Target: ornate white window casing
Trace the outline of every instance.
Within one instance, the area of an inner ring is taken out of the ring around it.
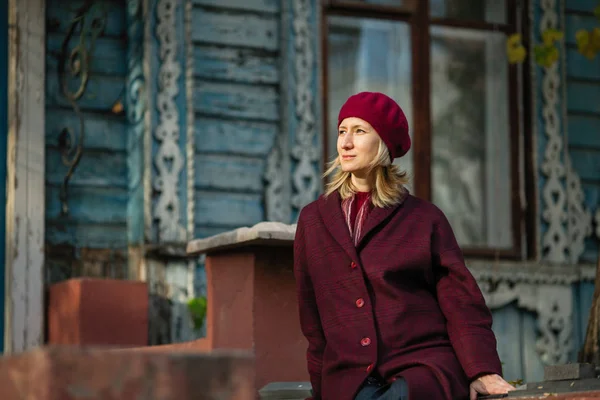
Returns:
[[[297,211],[319,196],[321,185],[321,107],[320,100],[322,91],[319,85],[320,50],[320,2],[316,0],[283,0],[282,5],[282,46],[281,57],[283,61],[281,93],[281,102],[283,106],[282,127],[269,156],[266,175],[266,187],[265,212],[267,220],[289,223]]]
[[[153,187],[158,193],[158,199],[154,207],[154,218],[158,220],[158,237],[160,242],[181,242],[186,240],[186,231],[181,221],[179,193],[179,180],[180,174],[185,164],[185,158],[180,146],[180,139],[179,110],[176,103],[176,98],[179,93],[178,81],[182,73],[182,66],[178,59],[178,40],[176,30],[176,21],[175,14],[181,2],[174,0],[158,0],[156,7],[156,34],[159,44],[158,52],[160,60],[160,65],[158,73],[158,92],[156,96],[156,107],[158,114],[158,125],[154,130],[154,138],[159,142],[158,149],[153,161],[156,169],[156,174],[153,178]]]
[[[194,71],[192,33],[193,0],[143,0],[145,13],[144,66],[149,105],[145,114],[144,159],[144,188],[145,244],[164,252],[161,257],[145,254],[142,268],[144,272],[141,279],[148,281],[151,294],[167,297],[172,301],[169,311],[170,334],[162,331],[163,324],[153,324],[151,335],[155,340],[177,342],[195,339],[197,334],[191,328],[186,303],[195,296],[194,285],[198,259],[186,257],[182,250],[194,234],[195,228],[195,171],[193,77]],[[159,308],[151,307],[150,311],[151,319],[164,319]],[[185,102],[179,102],[180,96],[185,96]],[[155,232],[156,221],[159,228]]]
[[[552,263],[577,263],[584,250],[584,239],[591,234],[591,212],[585,207],[584,196],[579,176],[572,168],[567,146],[566,72],[565,49],[564,41],[560,42],[561,59],[551,66],[542,68],[542,111],[544,122],[544,131],[547,141],[541,166],[541,172],[547,177],[542,192],[542,220],[548,224],[547,230],[543,235],[541,243],[542,247],[543,260]],[[542,13],[538,29],[539,35],[548,29],[564,29],[564,0],[558,4],[557,0],[538,0]],[[536,1],[531,1],[530,18],[535,22],[533,10]],[[532,43],[539,42],[538,35],[532,33]]]
[[[519,307],[537,313],[537,324],[540,335],[536,342],[536,349],[542,361],[548,365],[567,362],[574,349],[573,324],[573,299],[572,284],[576,282],[587,281],[593,282],[595,275],[595,267],[590,265],[574,267],[570,265],[552,266],[533,263],[507,263],[491,267],[488,262],[472,262],[468,264],[483,293],[487,304],[490,309],[495,309],[503,307],[515,301]]]

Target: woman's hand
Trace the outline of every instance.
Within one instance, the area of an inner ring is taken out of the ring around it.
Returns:
[[[482,376],[472,382],[470,386],[470,400],[476,400],[479,393],[480,394],[485,395],[498,394],[503,394],[509,391],[515,390],[515,388],[503,379],[503,378],[496,374],[491,374],[489,375]]]

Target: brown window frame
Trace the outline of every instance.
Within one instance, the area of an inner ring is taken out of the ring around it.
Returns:
[[[429,0],[416,0],[413,10],[396,6],[345,0],[321,0],[321,42],[322,54],[321,83],[323,90],[323,159],[325,164],[328,159],[328,88],[327,84],[328,56],[328,15],[401,21],[408,23],[411,29],[413,122],[413,147],[414,195],[431,201],[431,152],[432,140],[430,85],[430,29],[432,25],[503,32],[508,35],[520,31],[523,37],[523,44],[529,48],[529,23],[526,0],[506,0],[506,10],[507,22],[503,24],[434,17],[429,17]],[[461,247],[465,257],[519,260],[534,258],[536,253],[536,204],[535,175],[533,134],[531,130],[531,94],[529,60],[520,65],[509,65],[509,115],[511,167],[511,223],[513,247],[509,249]],[[522,189],[526,199],[522,199]]]

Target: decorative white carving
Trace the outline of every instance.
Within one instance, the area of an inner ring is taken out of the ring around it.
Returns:
[[[517,300],[518,306],[537,313],[537,320],[540,336],[536,342],[536,349],[542,361],[548,365],[567,362],[570,353],[573,349],[572,314],[572,293],[570,283],[564,284],[550,284],[520,280],[492,277],[491,275],[484,278],[479,277],[478,282],[487,304],[490,309],[499,308]],[[531,274],[528,278],[533,278],[536,274]],[[538,279],[543,276],[539,274]]]
[[[274,145],[268,157],[265,178],[267,182],[265,194],[265,220],[286,223],[291,221],[291,208],[288,182],[290,181],[287,145],[287,131],[282,130],[282,134],[277,135]]]
[[[314,8],[313,0],[293,0],[293,20],[292,24],[294,35],[293,39],[295,54],[295,80],[294,84],[295,95],[294,102],[297,121],[297,128],[295,132],[295,142],[290,153],[297,162],[292,176],[295,192],[291,200],[293,206],[299,209],[317,198],[320,190],[320,167],[316,166],[320,159],[320,138],[316,121],[316,102],[313,83],[316,59],[315,38],[315,28],[310,21]]]
[[[146,83],[146,77],[144,73],[144,45],[145,23],[143,5],[140,0],[127,0],[127,50],[128,72],[126,80],[126,105],[128,126],[127,141],[128,155],[127,159],[129,176],[128,181],[128,216],[131,220],[129,224],[129,244],[141,244],[144,240],[145,219],[144,210],[140,208],[140,203],[143,199],[145,189],[144,182],[140,179],[144,169],[144,151],[143,144],[148,127],[146,123],[146,117],[148,106],[148,99]]]
[[[476,279],[478,283],[483,283],[487,281],[496,282],[506,281],[514,284],[519,283],[538,285],[559,285],[568,286],[576,282],[585,281],[593,282],[595,278],[595,272],[596,266],[592,264],[581,264],[574,266],[570,264],[557,265],[555,264],[542,264],[534,262],[513,262],[509,261],[499,262],[491,268],[488,261],[468,261],[468,268]]]
[[[548,227],[542,239],[544,259],[551,262],[558,263],[566,263],[566,252],[568,248],[568,239],[564,224],[567,220],[566,205],[567,197],[561,181],[565,176],[565,167],[561,160],[563,145],[561,134],[560,114],[558,109],[560,81],[558,62],[544,69],[542,84],[543,105],[542,111],[547,142],[541,169],[546,176],[546,182],[542,190],[542,195],[544,202],[544,208],[542,214],[544,221],[548,223]],[[548,29],[558,29],[558,15],[556,11],[556,0],[540,0],[542,15],[539,28],[540,33]]]
[[[194,79],[194,47],[192,37],[192,14],[193,4],[191,0],[186,0],[185,17],[185,38],[186,60],[186,95],[187,127],[186,150],[187,172],[187,230],[188,240],[194,239],[195,219],[195,169],[194,165],[195,159],[195,113],[193,103]]]
[[[175,13],[179,3],[175,0],[158,0],[156,34],[159,44],[159,56],[161,63],[159,70],[158,84],[157,103],[159,122],[154,134],[155,138],[160,142],[154,161],[156,169],[156,175],[153,182],[153,187],[159,194],[154,210],[154,217],[159,221],[158,238],[160,242],[180,242],[186,239],[185,229],[181,224],[180,204],[178,196],[178,179],[184,163],[183,155],[179,147],[179,114],[175,99],[179,92],[178,81],[181,74],[181,67],[176,58],[177,54],[177,39],[175,21]]]
[[[584,241],[592,232],[592,216],[585,204],[585,195],[581,186],[581,181],[577,172],[573,170],[568,148],[565,146],[566,185],[567,199],[567,214],[568,220],[567,224],[568,240],[569,245],[568,250],[569,261],[573,264],[577,264],[585,249]],[[565,143],[568,143],[567,105],[566,101],[567,97],[566,84],[562,84],[562,117]],[[566,54],[565,41],[561,39],[560,44],[562,82],[567,82]],[[560,8],[561,26],[565,28],[565,1],[561,0]]]
[[[565,156],[567,171],[567,205],[569,244],[569,260],[574,264],[578,263],[581,256],[585,249],[585,238],[592,234],[592,216],[590,210],[588,210],[585,204],[585,194],[581,186],[581,181],[576,171],[572,169],[570,157],[567,150]],[[566,115],[563,120],[566,121]]]

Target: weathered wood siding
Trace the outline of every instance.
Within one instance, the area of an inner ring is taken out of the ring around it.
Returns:
[[[6,205],[7,150],[8,126],[7,114],[8,108],[8,84],[7,80],[8,74],[8,1],[0,2],[0,139],[0,157],[3,161],[0,164],[0,185],[1,203]],[[0,309],[5,311],[5,267],[6,219],[6,207],[0,207]],[[4,350],[4,316],[0,320],[0,355]]]
[[[196,204],[195,219],[196,237],[203,237],[242,226],[252,225],[264,219],[263,192],[263,178],[267,157],[279,128],[280,111],[279,96],[279,23],[280,1],[273,0],[193,0],[192,19],[192,29],[194,65],[195,155],[195,174]]]
[[[567,120],[568,136],[568,143],[573,169],[581,176],[582,185],[585,195],[585,204],[594,213],[600,205],[600,57],[590,60],[578,53],[575,40],[576,32],[581,29],[590,29],[600,26],[600,22],[593,14],[593,9],[598,5],[596,0],[571,0],[565,3],[566,8],[565,23],[566,27],[567,97],[568,116]],[[585,251],[582,257],[582,261],[595,263],[598,256],[598,244],[593,238],[589,238],[586,243]]]
[[[47,0],[47,51],[46,112],[46,242],[50,245],[68,245],[77,248],[96,248],[123,249],[127,247],[126,207],[127,203],[126,124],[125,114],[116,114],[111,111],[112,106],[123,97],[127,65],[126,58],[126,25],[125,2],[114,0],[101,0],[108,9],[108,19],[104,34],[96,42],[90,67],[90,78],[86,91],[78,102],[85,117],[85,135],[83,156],[69,184],[68,200],[69,212],[67,216],[61,216],[60,187],[67,170],[60,157],[59,137],[64,127],[79,132],[79,119],[61,92],[57,73],[59,52],[77,8],[83,5],[82,1]],[[75,45],[79,35],[75,34],[70,43],[70,49]]]

